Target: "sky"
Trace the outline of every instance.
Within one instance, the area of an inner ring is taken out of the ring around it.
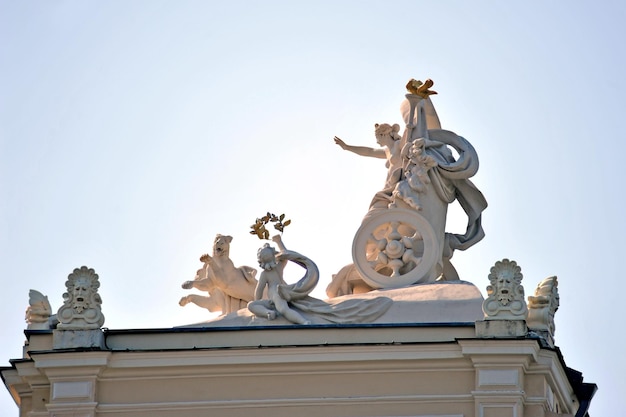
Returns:
[[[556,314],[556,341],[567,364],[600,386],[589,411],[593,417],[613,415],[622,408],[626,369],[620,320],[625,223],[623,216],[623,119],[626,65],[622,44],[626,36],[626,3],[618,1],[368,1],[107,1],[0,1],[0,279],[4,289],[0,312],[0,365],[21,356],[29,289],[47,294],[55,312],[62,304],[66,277],[83,264],[98,272],[106,327],[111,329],[172,327],[209,320],[209,312],[193,305],[179,307],[183,281],[193,278],[217,233],[232,235],[231,256],[236,265],[256,266],[255,253],[263,242],[248,233],[252,222],[269,211],[293,220],[282,235],[286,246],[315,260],[322,275],[315,293],[321,299],[332,275],[351,261],[351,243],[373,195],[385,184],[385,161],[344,152],[332,141],[335,134],[351,144],[375,147],[374,123],[402,123],[399,107],[409,78],[433,78],[438,95],[432,97],[443,127],[468,139],[477,150],[481,166],[473,181],[490,203],[482,218],[486,239],[463,252],[457,251],[452,260],[462,279],[474,283],[485,296],[490,267],[505,257],[521,265],[526,295],[532,295],[537,284],[546,277],[558,275],[561,305]],[[450,208],[447,230],[463,233],[466,221],[458,205]],[[0,415],[19,415],[7,391],[0,388]]]

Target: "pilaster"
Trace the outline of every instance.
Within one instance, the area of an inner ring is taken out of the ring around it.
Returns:
[[[525,383],[525,373],[530,363],[536,360],[539,348],[535,341],[512,340],[467,340],[459,341],[464,355],[470,358],[476,371],[475,388],[472,392],[474,399],[476,417],[524,417],[524,405],[526,400]]]
[[[32,354],[37,363],[37,367],[45,374],[49,382],[49,392],[50,400],[46,406],[49,417],[95,417],[97,404],[97,388],[98,378],[103,369],[107,366],[111,353],[102,351],[78,351],[72,352],[66,352],[39,354]]]
[[[20,405],[20,417],[33,417],[48,416],[46,405],[49,400],[49,382],[36,366],[34,362],[30,360],[20,360],[14,362],[15,370],[12,374],[10,381],[6,381],[11,388],[11,393],[14,399]]]

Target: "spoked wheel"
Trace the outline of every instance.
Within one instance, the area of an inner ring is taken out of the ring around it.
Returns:
[[[375,288],[395,288],[428,281],[436,262],[439,244],[433,229],[427,220],[416,211],[395,208],[384,210],[373,214],[365,220],[355,235],[352,252],[354,263],[363,280]]]

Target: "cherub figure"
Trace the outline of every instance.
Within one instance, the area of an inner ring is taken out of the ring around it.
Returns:
[[[385,313],[394,301],[386,297],[378,297],[367,299],[359,299],[355,298],[331,304],[309,296],[319,281],[319,271],[315,263],[309,258],[299,253],[287,249],[284,245],[280,236],[275,236],[271,239],[276,243],[280,251],[278,252],[268,244],[259,249],[257,256],[259,264],[262,270],[255,292],[255,300],[248,303],[248,310],[258,317],[274,320],[281,314],[286,320],[296,324],[327,323],[360,323],[373,321]],[[283,272],[288,260],[304,268],[306,272],[302,278],[293,284],[286,284],[283,279]],[[263,300],[263,292],[267,288],[267,298]]]
[[[419,199],[419,194],[424,194],[427,190],[427,185],[431,183],[428,173],[430,169],[437,166],[437,161],[431,156],[425,153],[426,143],[431,141],[424,138],[419,138],[408,144],[404,147],[403,154],[406,154],[406,165],[404,169],[404,179],[397,183],[392,195],[396,199],[400,199],[417,211],[422,209]]]
[[[276,318],[279,313],[292,323],[301,324],[310,324],[311,322],[304,317],[298,312],[290,307],[288,301],[290,301],[292,296],[289,292],[284,290],[286,284],[283,279],[283,272],[288,260],[292,260],[294,253],[287,250],[282,242],[280,236],[275,236],[271,239],[276,242],[281,252],[277,253],[275,249],[267,243],[263,247],[258,250],[257,257],[260,266],[262,270],[260,276],[255,292],[255,300],[248,304],[248,309],[257,316],[272,320]],[[269,299],[263,299],[263,293],[267,286],[267,294]]]

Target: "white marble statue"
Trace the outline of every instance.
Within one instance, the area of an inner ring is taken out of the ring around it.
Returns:
[[[28,330],[47,330],[53,328],[56,323],[56,317],[52,313],[52,308],[47,297],[40,292],[32,289],[29,292],[29,305],[26,310],[25,315],[25,319],[28,324],[27,327]]]
[[[298,295],[305,296],[313,290],[319,279],[319,272],[317,266],[308,258],[295,252],[287,250],[278,235],[271,239],[279,245],[280,253],[267,243],[257,252],[257,259],[262,270],[255,292],[255,299],[248,304],[248,309],[257,316],[273,320],[280,314],[292,323],[301,324],[311,324],[310,320],[306,319],[298,312],[290,307],[288,302]],[[300,291],[295,291],[287,286],[283,279],[283,271],[288,261],[297,262],[305,267],[306,271],[305,275],[299,282]],[[268,299],[263,299],[263,294],[267,286]],[[303,292],[302,288],[307,288]]]
[[[483,301],[483,311],[485,315],[485,320],[525,320],[527,316],[528,312],[527,306],[524,297],[524,290],[521,284],[523,277],[521,269],[515,261],[511,261],[506,258],[501,261],[497,261],[491,269],[489,276],[490,284],[487,288],[488,297]]]
[[[246,307],[248,302],[254,299],[254,293],[257,283],[256,277],[257,270],[248,266],[235,267],[229,256],[231,236],[218,234],[215,238],[213,248],[213,256],[205,254],[200,257],[200,261],[204,263],[203,267],[198,270],[194,280],[184,282],[181,288],[188,289],[195,288],[199,290],[208,292],[209,296],[193,294],[182,297],[179,303],[182,307],[191,302],[212,312],[220,311],[224,314],[230,313]]]
[[[558,291],[558,283],[556,275],[545,279],[539,283],[533,296],[528,296],[528,309],[529,309],[527,321],[528,328],[538,331],[545,331],[552,338],[555,332],[554,316],[559,306],[560,299]]]
[[[284,245],[279,235],[272,238],[279,248],[278,252],[269,244],[265,244],[257,253],[258,262],[262,270],[255,293],[255,300],[248,304],[249,311],[258,317],[269,320],[273,320],[280,316],[292,323],[306,325],[313,322],[322,323],[357,323],[373,321],[387,311],[392,303],[391,299],[384,297],[378,297],[366,300],[354,299],[348,300],[335,304],[329,304],[308,295],[315,288],[319,279],[319,272],[315,263],[307,257],[296,252],[288,250]],[[286,284],[283,278],[283,271],[289,260],[305,269],[305,274],[296,284]],[[267,288],[267,298],[262,294]]]
[[[381,148],[374,148],[363,146],[355,146],[346,144],[343,140],[336,136],[334,138],[335,143],[343,149],[354,153],[361,156],[386,159],[386,166],[388,169],[387,177],[383,191],[375,196],[371,204],[372,207],[380,206],[387,208],[389,202],[389,198],[384,191],[392,187],[397,183],[402,168],[401,149],[402,144],[401,137],[398,133],[401,127],[397,124],[391,125],[384,123],[384,124],[374,124],[374,132],[376,141]]]
[[[227,299],[223,291],[217,287],[213,278],[213,273],[209,273],[210,267],[207,256],[201,255],[200,260],[203,264],[202,268],[197,270],[196,275],[192,281],[186,281],[180,286],[184,289],[188,289],[195,288],[209,294],[208,296],[197,294],[190,294],[182,297],[179,301],[179,305],[184,306],[190,303],[195,304],[212,312],[221,312],[224,314],[235,311],[241,307],[239,299]]]
[[[407,86],[410,92],[400,107],[407,128],[400,138],[398,125],[375,124],[375,135],[380,149],[349,145],[337,137],[333,138],[339,146],[358,155],[386,159],[388,173],[383,189],[375,195],[353,243],[353,261],[358,272],[366,283],[373,288],[397,287],[440,280],[459,280],[458,275],[450,261],[455,249],[465,250],[485,237],[481,224],[481,214],[487,204],[482,194],[469,180],[478,170],[478,158],[476,152],[468,141],[450,131],[442,130],[436,113],[429,96],[436,93],[429,90],[433,83],[430,79],[423,83],[412,79]],[[448,205],[457,200],[468,216],[467,230],[464,234],[445,233],[445,224]],[[335,279],[342,280],[350,279],[346,273],[339,273]],[[342,283],[333,287],[342,288]]]
[[[63,295],[64,303],[59,309],[57,313],[57,319],[59,320],[58,329],[82,330],[99,329],[103,324],[105,319],[101,309],[102,300],[98,293],[98,289],[100,285],[98,276],[93,269],[84,266],[77,268],[68,276],[68,280],[65,283],[67,290]]]
[[[346,295],[366,293],[375,289],[369,285],[364,281],[353,263],[351,263],[340,269],[337,273],[332,275],[332,278],[326,289],[326,294],[328,298],[333,298]]]

